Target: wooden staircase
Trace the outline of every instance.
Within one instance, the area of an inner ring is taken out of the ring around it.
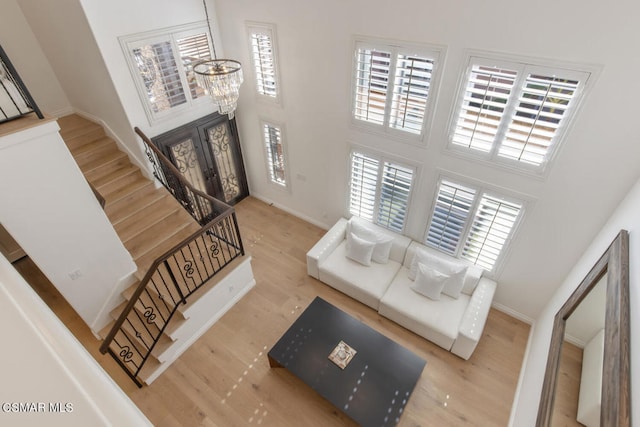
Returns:
[[[154,260],[200,228],[198,224],[164,188],[156,188],[152,181],[144,177],[138,167],[132,164],[125,153],[119,150],[115,142],[106,135],[102,127],[77,115],[69,115],[59,119],[60,133],[87,180],[106,201],[104,210],[125,247],[129,251],[137,265],[139,278],[142,278]]]
[[[152,181],[143,176],[139,168],[131,163],[127,155],[118,149],[117,144],[106,135],[102,126],[76,115],[70,115],[58,119],[61,135],[87,180],[106,202],[104,209],[116,232],[138,267],[137,276],[140,281],[154,261],[200,228],[198,224],[171,194],[162,187],[157,189]],[[156,345],[139,377],[145,381],[160,367],[163,354],[175,340],[173,333],[187,320],[182,311],[178,311]],[[99,333],[102,337],[106,336],[130,299],[139,282],[139,280],[122,293],[123,302],[111,311],[112,322]],[[152,338],[146,331],[154,332],[155,325],[147,323],[136,328],[138,336],[131,330],[124,328],[126,334],[141,346],[147,345]],[[126,325],[134,325],[144,319],[145,299],[162,299],[159,295],[144,294],[135,308],[137,312]]]

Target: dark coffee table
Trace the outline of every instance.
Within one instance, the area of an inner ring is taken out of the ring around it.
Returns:
[[[410,351],[320,298],[316,297],[313,301],[268,353],[270,367],[284,367],[362,426],[392,426],[397,424],[426,362]],[[335,356],[336,363],[328,358],[342,341],[356,351],[355,355],[341,354]],[[338,365],[346,361],[349,363],[343,369]]]

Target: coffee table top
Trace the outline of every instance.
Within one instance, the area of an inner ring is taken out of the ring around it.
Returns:
[[[426,362],[410,351],[317,296],[313,301],[268,353],[270,361],[287,369],[361,425],[366,426],[392,426],[397,424]],[[328,358],[341,340],[356,351],[344,370]]]

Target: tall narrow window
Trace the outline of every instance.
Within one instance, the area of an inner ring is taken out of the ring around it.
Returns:
[[[206,24],[199,23],[165,29],[122,37],[120,43],[128,63],[141,100],[150,124],[191,107],[204,103],[211,103],[210,99],[204,95],[204,90],[197,85],[192,67],[195,62],[211,56],[211,48]]]
[[[456,255],[458,247],[466,228],[467,222],[475,200],[476,190],[443,180],[440,184],[436,199],[432,216],[431,225],[428,231],[426,242],[431,245],[451,255]]]
[[[462,251],[462,257],[487,270],[492,270],[509,238],[520,213],[521,205],[503,200],[498,197],[484,193],[479,203]]]
[[[536,65],[525,62],[499,60],[479,57],[470,57],[468,71],[460,91],[459,102],[451,133],[451,148],[477,154],[491,160],[526,170],[539,171],[544,169],[564,137],[568,126],[574,115],[591,72]]]
[[[282,127],[271,123],[263,122],[262,127],[264,142],[266,163],[270,182],[284,188],[288,188],[287,172],[286,168],[285,153],[283,142]]]
[[[426,123],[431,114],[432,106],[431,94],[435,75],[435,67],[440,55],[440,50],[422,46],[400,46],[383,42],[371,42],[359,39],[356,43],[354,67],[354,80],[353,117],[357,123],[365,123],[381,130],[393,129],[404,133],[421,137],[424,133]]]
[[[462,258],[489,271],[493,271],[503,252],[522,213],[523,203],[513,200],[508,200],[487,190],[457,183],[447,179],[442,179],[439,184],[430,223],[425,240],[425,243],[453,256]]]
[[[250,50],[256,81],[256,90],[259,95],[276,103],[280,103],[280,93],[276,55],[277,50],[275,36],[275,26],[269,24],[255,23],[247,23],[250,45]]]
[[[351,157],[351,171],[349,209],[352,214],[376,223],[381,226],[397,232],[402,232],[405,224],[415,169],[377,156],[354,151]]]

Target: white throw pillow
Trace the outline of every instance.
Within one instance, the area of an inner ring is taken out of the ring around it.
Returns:
[[[446,281],[442,293],[443,293],[455,299],[458,299],[460,295],[464,285],[467,271],[467,267],[463,267],[456,272],[450,275]]]
[[[447,275],[448,279],[445,284],[442,292],[456,299],[459,298],[462,289],[465,283],[465,279],[467,271],[467,266],[461,264],[453,261],[446,260],[420,248],[417,248],[409,270],[408,276],[411,280],[415,280],[419,264],[422,263]]]
[[[360,220],[353,216],[348,223],[347,232],[354,234],[362,239],[372,242],[375,242],[375,246],[372,257],[372,261],[383,264],[388,262],[393,241],[393,237],[385,235],[373,229],[371,225]]]
[[[433,300],[439,300],[442,291],[449,276],[426,265],[419,262],[417,269],[416,278],[414,282],[411,286],[413,290]]]
[[[469,266],[466,274],[464,280],[464,284],[461,292],[468,295],[472,295],[483,273],[483,269],[479,267],[475,266]]]
[[[366,266],[370,266],[373,252],[375,247],[375,243],[361,238],[351,232],[348,236],[346,246],[346,256],[349,258]]]

